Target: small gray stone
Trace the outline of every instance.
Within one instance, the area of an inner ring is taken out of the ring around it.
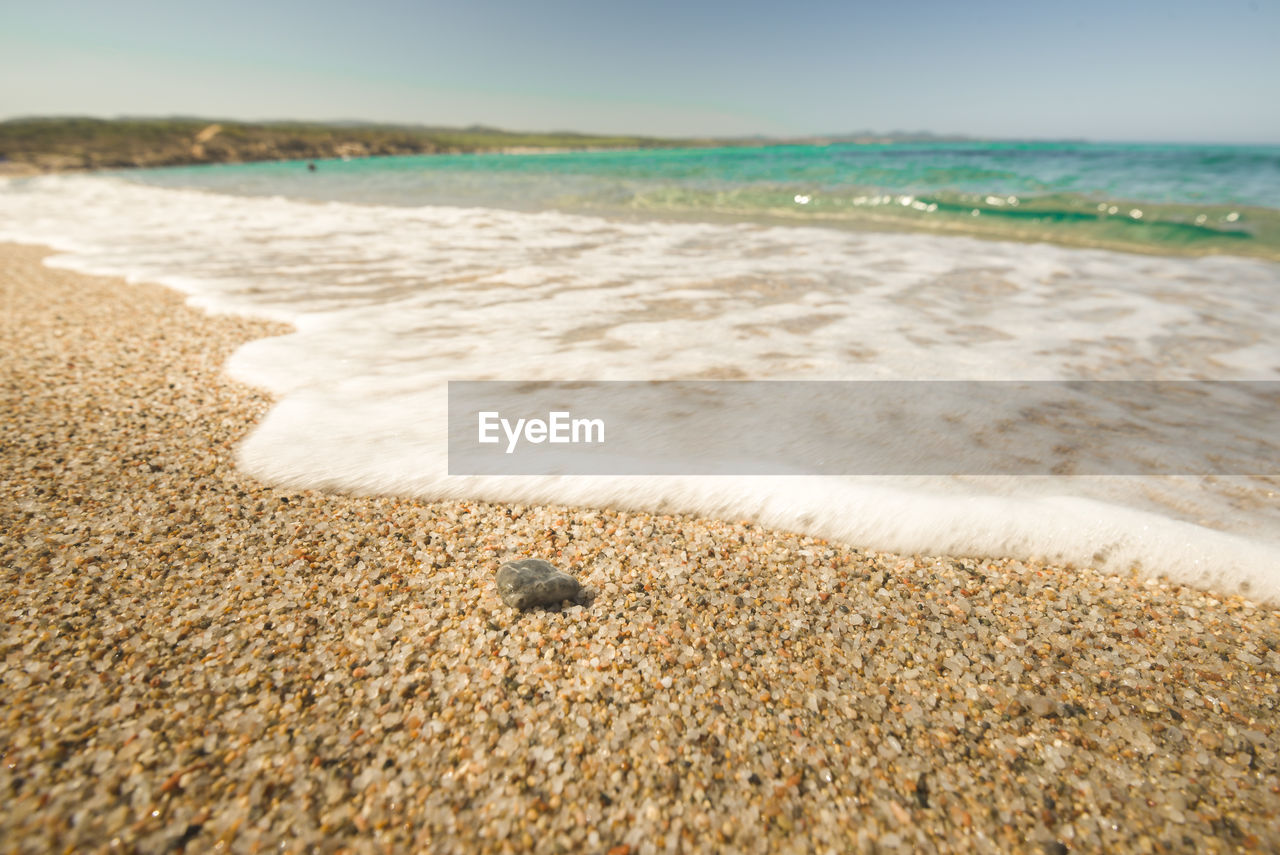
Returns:
[[[502,564],[497,573],[498,596],[508,605],[520,609],[558,604],[563,600],[576,598],[580,589],[579,583],[572,577],[558,570],[547,561],[531,558]]]

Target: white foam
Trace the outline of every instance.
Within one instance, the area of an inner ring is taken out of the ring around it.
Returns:
[[[1261,479],[458,478],[446,476],[444,383],[461,379],[666,379],[700,377],[768,379],[1275,379],[1280,371],[1280,267],[1233,258],[1182,260],[942,237],[740,225],[622,222],[573,215],[456,208],[400,208],[239,197],[141,186],[90,176],[58,176],[0,184],[0,239],[44,243],[65,251],[50,264],[171,285],[204,309],[288,320],[297,333],[247,344],[228,363],[230,374],[282,397],[241,449],[241,465],[255,476],[289,485],[422,496],[659,508],[758,521],[882,549],[1017,556],[1144,572],[1280,600],[1280,508],[1274,483]]]

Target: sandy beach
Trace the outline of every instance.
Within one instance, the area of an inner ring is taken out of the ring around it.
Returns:
[[[239,344],[285,328],[193,311],[171,290],[43,268],[46,249],[0,245],[4,348],[0,532],[4,616],[0,682],[0,847],[5,851],[603,852],[1092,851],[1185,852],[1280,850],[1280,609],[1152,581],[1004,560],[883,554],[737,522],[616,511],[425,502],[281,491],[236,471],[233,450],[271,403],[266,395],[223,378],[220,366]],[[585,583],[583,602],[562,610],[517,612],[499,601],[493,576],[502,559],[546,558]]]

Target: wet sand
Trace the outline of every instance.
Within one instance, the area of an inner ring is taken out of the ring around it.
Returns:
[[[233,449],[270,404],[266,395],[223,378],[219,367],[240,342],[286,331],[270,324],[199,314],[166,289],[42,268],[43,249],[0,245],[4,348],[0,429],[0,640],[0,851],[211,851],[579,851],[609,853],[749,851],[1276,851],[1280,846],[1280,609],[1192,589],[1015,561],[876,553],[747,524],[647,513],[352,497],[275,489],[236,472]],[[544,557],[585,582],[583,602],[558,610],[519,613],[499,601],[493,576],[501,559]]]

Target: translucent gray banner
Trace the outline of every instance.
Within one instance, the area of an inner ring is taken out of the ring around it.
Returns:
[[[1280,471],[1280,381],[787,381],[533,382],[455,381],[449,383],[449,473],[457,475],[1273,475]]]

